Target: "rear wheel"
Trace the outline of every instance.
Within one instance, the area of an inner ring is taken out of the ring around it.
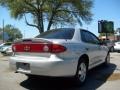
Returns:
[[[78,65],[76,76],[76,78],[80,85],[83,85],[81,84],[85,83],[87,75],[87,65],[84,60],[85,59],[81,59],[81,60]]]

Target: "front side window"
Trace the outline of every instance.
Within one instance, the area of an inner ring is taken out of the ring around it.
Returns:
[[[37,38],[41,38],[52,39],[72,39],[73,38],[74,32],[76,30],[72,29],[55,29],[57,30],[53,29],[55,30],[50,30],[43,33],[37,36]]]
[[[93,34],[91,34],[92,39],[94,44],[99,44],[100,42],[98,38]]]

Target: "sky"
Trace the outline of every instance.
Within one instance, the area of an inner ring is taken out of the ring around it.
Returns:
[[[84,23],[83,24],[82,26],[79,26],[79,24],[74,27],[76,28],[80,28],[87,29],[92,32],[96,35],[98,36],[99,35],[98,30],[98,21],[100,20],[104,20],[113,21],[114,23],[114,30],[116,30],[119,26],[120,28],[120,0],[92,0],[94,1],[93,4],[93,8],[92,6],[91,12],[93,13],[93,17],[91,18],[93,18],[92,22],[88,25]],[[20,20],[16,20],[13,18],[11,18],[9,10],[5,9],[7,8],[0,7],[0,27],[2,28],[3,25],[2,24],[4,19],[4,23],[5,25],[10,24],[20,29],[25,39],[26,38],[32,38],[38,35],[39,33],[37,29],[26,25],[24,18]],[[27,18],[29,19],[30,17],[28,16]],[[30,19],[29,21],[31,21]]]

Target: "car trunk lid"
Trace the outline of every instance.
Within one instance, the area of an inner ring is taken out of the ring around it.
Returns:
[[[56,44],[53,42],[54,40],[45,39],[41,38],[42,39],[38,38],[40,39],[36,38],[33,38],[35,39],[24,39],[16,41],[12,46],[13,52],[18,55],[28,55],[32,56],[30,55],[37,56],[35,55],[40,56],[38,55],[44,56],[48,56],[53,53],[56,54],[61,53],[65,51],[66,51],[66,47],[62,46],[64,45]]]

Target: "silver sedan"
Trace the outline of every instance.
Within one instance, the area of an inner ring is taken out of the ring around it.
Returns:
[[[29,39],[24,39],[15,41],[12,47],[14,52],[14,54],[10,59],[10,67],[16,72],[27,74],[29,77],[37,75],[43,76],[60,77],[69,77],[74,76],[78,82],[79,81],[82,85],[85,82],[87,74],[87,71],[103,63],[106,64],[108,64],[110,60],[110,56],[108,48],[102,44],[98,38],[92,33],[87,30],[80,29],[66,28],[60,28],[58,29],[50,30],[43,33],[35,38]]]

